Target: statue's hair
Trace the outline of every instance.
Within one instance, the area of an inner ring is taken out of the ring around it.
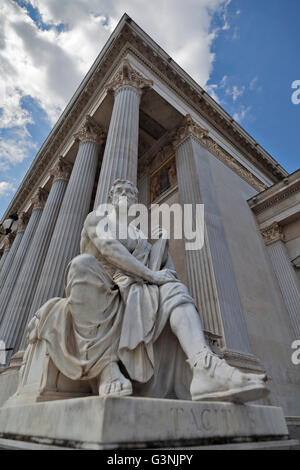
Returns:
[[[136,200],[137,200],[138,194],[138,190],[134,183],[133,184],[130,180],[122,179],[116,179],[112,185],[109,192],[108,198],[108,202],[111,202],[112,200],[113,193],[116,185],[121,183],[122,184],[126,184],[130,185],[135,195]]]

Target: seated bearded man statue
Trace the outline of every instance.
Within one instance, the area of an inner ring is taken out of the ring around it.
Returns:
[[[268,392],[264,375],[244,373],[229,365],[212,352],[206,343],[198,311],[185,285],[179,281],[167,249],[167,242],[161,238],[152,245],[139,229],[127,225],[121,229],[126,230],[127,237],[117,238],[115,228],[120,225],[120,214],[137,202],[137,189],[130,181],[118,179],[114,183],[110,192],[110,201],[112,209],[106,218],[106,228],[102,228],[103,217],[96,211],[90,213],[85,221],[81,237],[81,254],[73,259],[66,272],[66,298],[52,298],[42,306],[28,325],[29,341],[44,340],[47,345],[47,351],[58,370],[71,379],[97,381],[97,392],[101,397],[126,395],[199,400],[226,400],[240,402],[252,401],[265,396]]]

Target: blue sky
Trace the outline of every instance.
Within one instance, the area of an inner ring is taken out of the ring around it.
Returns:
[[[300,106],[292,103],[292,83],[300,78],[299,62],[300,36],[299,30],[300,2],[296,0],[218,0],[166,0],[147,2],[143,0],[35,0],[29,1],[5,0],[0,6],[0,217],[4,212],[39,148],[122,15],[125,11],[221,104],[287,171],[292,172],[300,168],[299,135]]]

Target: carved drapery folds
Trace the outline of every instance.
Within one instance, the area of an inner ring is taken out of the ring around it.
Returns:
[[[93,142],[101,144],[105,141],[106,134],[103,128],[96,122],[94,118],[89,115],[88,114],[85,118],[80,130],[76,133],[74,135],[75,140],[81,142]]]
[[[48,196],[48,192],[44,189],[41,187],[39,187],[35,193],[31,200],[31,204],[33,205],[33,210],[38,209],[43,209],[46,202]]]
[[[24,232],[26,228],[29,218],[28,214],[24,212],[23,211],[20,215],[19,213],[18,221],[18,225],[17,232]]]
[[[145,78],[132,67],[127,59],[123,59],[122,63],[120,68],[109,84],[106,86],[106,90],[115,94],[123,87],[130,87],[135,89],[141,95],[144,90],[153,87],[153,81]]]
[[[193,137],[205,147],[214,155],[227,166],[236,173],[249,184],[255,188],[260,192],[266,189],[266,186],[247,169],[242,165],[231,155],[227,152],[209,136],[209,131],[199,126],[188,113],[184,118],[181,126],[175,131],[171,132],[170,136],[170,141],[175,149],[185,141],[189,137]]]
[[[59,158],[56,164],[52,169],[49,174],[53,177],[53,181],[61,179],[67,181],[68,181],[69,178],[71,173],[72,167],[73,166],[62,157],[59,157]]]
[[[284,239],[283,228],[276,222],[273,223],[273,224],[265,228],[261,229],[261,233],[263,237],[264,241],[267,246],[280,240],[284,241]]]

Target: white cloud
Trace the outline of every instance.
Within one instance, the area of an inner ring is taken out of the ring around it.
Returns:
[[[49,26],[45,30],[30,18],[25,7],[22,8],[12,0],[2,0],[0,7],[0,88],[0,129],[16,129],[15,135],[0,141],[0,166],[5,169],[5,165],[20,163],[27,156],[34,145],[26,127],[33,119],[30,113],[22,108],[22,98],[28,96],[35,100],[45,112],[51,124],[53,125],[92,64],[122,15],[126,12],[188,72],[203,86],[207,84],[212,70],[215,57],[211,50],[213,42],[220,30],[229,28],[226,12],[230,0],[155,0],[149,1],[133,0],[74,0],[70,1],[54,0],[27,0],[31,5],[39,10],[42,21]],[[214,14],[218,14],[223,22],[219,29],[211,27]],[[54,27],[61,24],[66,25],[62,30]]]
[[[13,166],[22,162],[32,153],[32,150],[37,150],[37,145],[33,141],[29,133],[26,128],[19,127],[12,130],[9,137],[4,138],[0,138],[0,170],[5,171],[9,170],[10,166]]]
[[[5,196],[14,191],[15,191],[16,188],[10,183],[6,181],[0,181],[0,194],[1,196]]]
[[[245,107],[243,104],[238,111],[233,114],[233,119],[240,123],[242,122],[251,109],[251,106]]]
[[[228,87],[226,90],[226,94],[232,96],[232,99],[234,103],[236,102],[238,98],[242,96],[245,90],[245,86],[238,87],[237,85],[233,85],[232,87]]]
[[[258,76],[255,76],[251,81],[249,85],[249,90],[254,91],[261,92],[262,90],[262,85],[261,87],[258,83],[259,81]]]

